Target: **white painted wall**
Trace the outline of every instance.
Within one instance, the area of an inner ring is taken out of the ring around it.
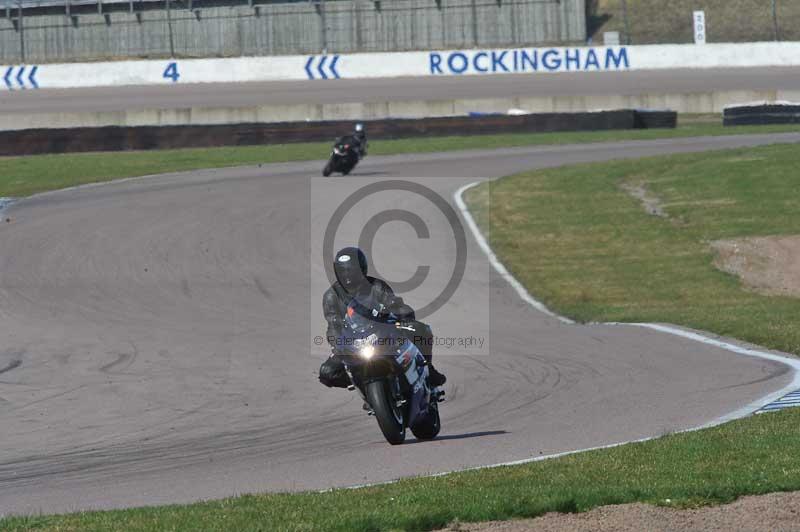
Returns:
[[[610,71],[688,68],[727,68],[769,66],[800,66],[800,42],[769,43],[635,46],[620,47],[511,49],[507,50],[457,50],[429,52],[356,54],[338,56],[334,69],[341,78],[363,78],[448,75],[479,75],[513,73],[543,74],[568,71]],[[175,60],[178,77],[176,81],[164,75],[171,60],[126,61],[93,63],[50,64],[38,66],[33,80],[41,88],[70,88],[108,86],[268,81],[275,80],[308,80],[307,64],[316,80],[321,77],[318,70],[322,56],[275,56],[220,59]],[[0,66],[0,90],[9,90],[4,79],[6,73],[13,90],[34,87],[30,77],[34,65],[26,66],[20,77],[21,65]],[[328,56],[322,66],[325,76],[336,77],[329,67],[337,56]]]

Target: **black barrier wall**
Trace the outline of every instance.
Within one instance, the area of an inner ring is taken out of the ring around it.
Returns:
[[[725,108],[723,116],[723,126],[757,125],[780,124],[800,124],[800,104],[766,104],[762,105],[747,105]]]
[[[0,156],[102,151],[114,151],[281,144],[298,142],[333,141],[336,136],[346,134],[352,130],[355,121],[294,122],[250,124],[169,126],[75,128],[61,129],[35,129],[0,132]],[[365,122],[370,139],[394,139],[414,137],[453,136],[469,136],[485,134],[612,130],[676,127],[677,113],[670,111],[649,112],[629,110],[585,113],[550,113],[515,116],[495,115],[476,117],[459,116],[416,119],[384,119]]]

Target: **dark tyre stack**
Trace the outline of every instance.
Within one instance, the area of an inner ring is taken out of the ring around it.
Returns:
[[[796,124],[800,123],[800,105],[796,104],[763,104],[761,105],[752,105],[729,107],[725,109],[723,117],[723,122],[725,126],[757,125],[780,124]]]
[[[636,110],[634,116],[634,129],[675,128],[677,125],[677,112],[666,110]]]

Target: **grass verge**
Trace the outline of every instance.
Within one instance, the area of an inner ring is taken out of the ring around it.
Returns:
[[[36,193],[79,185],[152,174],[265,163],[325,159],[328,155],[329,143],[302,143],[298,144],[128,152],[66,154],[0,158],[0,197],[23,197]],[[597,142],[634,139],[648,139],[680,137],[797,131],[797,126],[724,127],[688,117],[686,124],[671,130],[635,130],[541,134],[517,134],[457,137],[421,138],[371,142],[370,155],[384,155],[525,146]]]
[[[625,12],[628,17],[628,28],[631,33],[631,44],[686,43],[693,43],[692,14],[694,10],[704,10],[706,15],[708,42],[740,42],[771,41],[776,39],[772,3],[759,0],[673,0],[667,2],[661,0],[587,0],[587,31],[597,42],[602,42],[603,33],[607,31],[619,31],[623,40],[625,33]],[[800,40],[800,3],[788,1],[775,3],[779,38],[784,41]]]
[[[468,191],[466,199],[499,258],[529,291],[557,312],[581,321],[668,322],[729,336],[800,355],[800,298],[765,296],[743,288],[738,278],[714,268],[710,241],[738,237],[800,234],[800,174],[797,170],[797,145],[776,145],[763,147],[576,166],[520,174],[489,183]],[[623,189],[634,185],[657,198],[667,217],[649,216],[639,201]]]
[[[795,447],[800,438],[800,408],[760,415],[698,432],[671,435],[655,440],[524,465],[458,473],[441,477],[405,480],[392,485],[318,493],[255,495],[198,504],[0,520],[0,529],[10,531],[27,530],[70,531],[133,530],[234,530],[241,531],[304,530],[368,531],[377,530],[431,530],[457,520],[463,522],[532,517],[552,511],[567,512],[585,511],[598,506],[639,501],[681,507],[731,502],[738,496],[800,490],[800,458]]]

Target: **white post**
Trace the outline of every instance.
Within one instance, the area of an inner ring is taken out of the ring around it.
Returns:
[[[693,11],[694,32],[694,36],[695,44],[706,44],[706,28],[705,15],[704,11]]]

